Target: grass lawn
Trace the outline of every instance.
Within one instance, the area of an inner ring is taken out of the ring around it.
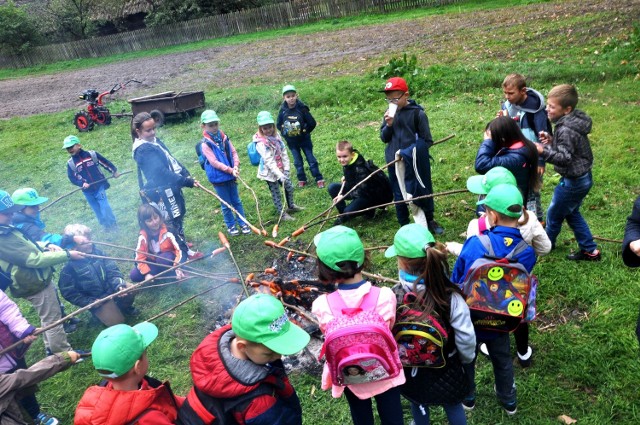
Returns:
[[[347,139],[368,158],[384,165],[383,147],[377,132],[386,103],[379,91],[388,72],[407,76],[415,99],[426,108],[434,140],[455,133],[457,137],[431,149],[434,188],[437,192],[464,188],[466,179],[474,174],[473,163],[486,123],[494,117],[502,99],[501,82],[507,73],[520,72],[531,78],[531,86],[545,94],[557,83],[575,83],[581,96],[579,106],[593,118],[594,186],[581,208],[595,235],[620,240],[634,199],[640,194],[640,164],[638,160],[640,28],[612,7],[578,16],[554,16],[526,26],[506,25],[496,28],[479,25],[451,34],[437,55],[417,43],[404,60],[401,54],[376,58],[374,70],[358,74],[346,63],[337,65],[343,72],[294,80],[302,100],[309,105],[319,125],[313,134],[314,149],[327,182],[339,181],[342,172],[333,154],[336,141]],[[563,414],[583,424],[640,424],[640,369],[634,328],[640,302],[637,272],[622,265],[619,243],[601,242],[602,263],[571,263],[564,258],[576,245],[569,228],[565,227],[552,254],[540,259],[534,270],[540,280],[538,307],[541,317],[531,326],[531,343],[535,351],[532,368],[515,367],[518,392],[518,413],[511,419],[502,412],[493,394],[493,374],[488,360],[480,357],[477,372],[478,397],[476,409],[467,416],[470,424],[555,424]],[[76,133],[71,122],[73,111],[0,121],[0,187],[10,192],[20,187],[35,187],[41,195],[54,199],[73,189],[65,175],[66,152],[61,149],[63,137]],[[157,320],[161,335],[149,349],[151,376],[170,380],[176,394],[186,394],[190,386],[188,364],[191,352],[211,328],[217,307],[228,303],[239,287],[214,281],[221,287]],[[276,216],[265,184],[255,177],[256,169],[249,164],[245,147],[256,130],[255,117],[259,110],[278,111],[279,88],[257,83],[220,94],[218,89],[207,88],[208,107],[215,109],[221,117],[221,127],[231,138],[240,154],[243,178],[256,190],[265,221]],[[67,223],[82,222],[95,229],[94,239],[134,247],[138,230],[135,212],[139,202],[135,172],[112,182],[108,195],[121,229],[117,234],[104,234],[84,198],[77,193],[42,213],[50,231],[60,231]],[[38,397],[44,410],[71,424],[75,406],[86,387],[99,381],[89,360],[43,383]],[[302,400],[305,424],[339,424],[351,422],[346,401],[333,399],[319,388],[319,377],[299,372],[291,377]],[[203,191],[187,189],[186,236],[204,251],[218,246],[217,232],[224,229],[218,203]],[[135,170],[127,120],[114,120],[113,124],[79,136],[84,145],[105,155],[123,170]],[[197,164],[193,147],[201,133],[196,119],[171,121],[157,134],[204,185],[207,178]],[[440,241],[458,241],[470,218],[475,195],[459,194],[436,199],[436,215],[447,231]],[[144,320],[213,283],[197,282],[141,292],[136,301]],[[263,246],[263,238],[253,235],[231,239],[233,254],[244,272],[264,269],[278,253]],[[367,246],[388,245],[398,227],[393,210],[374,220],[357,219],[352,222]],[[296,203],[307,207],[293,222],[281,225],[281,238],[329,206],[328,193],[312,186],[295,190]],[[474,14],[474,8],[496,8],[494,13],[510,16],[528,6],[509,9],[506,2],[471,3],[437,10],[439,14]],[[75,348],[89,348],[101,328],[82,314],[83,326],[68,338]],[[374,251],[370,271],[394,278],[396,274],[395,262]],[[217,272],[235,272],[233,264],[225,254],[202,265]],[[548,166],[543,189],[543,205],[548,206],[557,176]],[[257,223],[253,197],[241,187],[240,191],[249,220]],[[38,360],[44,351],[42,341],[35,342],[28,355],[28,364]],[[442,409],[432,409],[433,424],[447,423]],[[343,25],[375,24],[378,19],[351,20]],[[30,306],[20,303],[33,324],[39,323]],[[305,248],[316,232],[310,230],[299,238]],[[430,11],[409,12],[406,19],[417,19]],[[315,31],[331,31],[331,25],[310,26]],[[108,253],[123,257],[131,254],[105,248]],[[128,274],[129,263],[121,262],[121,269]],[[637,23],[638,3],[632,8]]]

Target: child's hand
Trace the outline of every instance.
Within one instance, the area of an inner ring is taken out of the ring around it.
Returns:
[[[113,178],[118,178],[122,175],[118,172],[116,170],[113,174]]]
[[[182,270],[178,269],[176,269],[176,275],[177,279],[183,279],[185,278],[185,274]]]
[[[552,143],[554,137],[547,132],[545,131],[540,131],[538,137],[539,135],[539,142],[545,145]]]
[[[84,253],[77,251],[73,250],[69,250],[68,252],[69,254],[69,258],[72,260],[80,260],[84,258]]]
[[[57,252],[62,251],[62,248],[57,245],[50,243],[46,245],[46,249],[50,252]]]
[[[90,186],[90,184],[86,182],[84,182],[82,186],[82,188],[83,190],[89,188]]]
[[[638,256],[640,256],[640,239],[631,242],[629,246],[632,251],[633,252]]]
[[[232,170],[232,175],[237,178],[239,175],[239,169],[236,167],[235,166]]]

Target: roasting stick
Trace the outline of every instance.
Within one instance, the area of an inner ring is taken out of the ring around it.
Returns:
[[[339,201],[337,203],[336,199],[339,199],[342,195],[346,182],[346,180],[343,180],[342,183],[340,190],[338,194],[335,199],[332,200],[332,204],[330,209],[326,212],[326,217],[330,217],[329,216],[333,208]],[[313,237],[304,251],[310,251],[311,247],[313,243]],[[321,232],[325,222],[321,225],[316,233],[316,235]]]
[[[76,316],[83,312],[100,305],[112,299],[126,294],[147,283],[159,278],[161,276],[169,273],[187,264],[195,262],[208,257],[207,255],[202,257],[193,259],[167,269],[159,273],[152,278],[134,285],[96,301],[73,312],[53,323],[38,329],[29,336],[36,336],[63,323],[71,318]],[[23,343],[24,339],[22,339],[10,345],[0,351],[0,355],[4,354]]]
[[[601,241],[614,243],[621,244],[624,242],[621,240],[611,239],[597,236],[593,236],[593,239]]]
[[[247,286],[244,282],[245,282],[244,277],[243,279],[242,273],[236,261],[230,246],[230,244],[224,233],[218,231],[218,236],[221,243],[226,249],[228,251],[231,258],[237,270],[238,275],[244,291],[247,297],[251,296],[248,291]]]
[[[203,186],[197,181],[194,186],[215,197],[220,202],[226,206],[230,209],[245,223],[250,227],[253,232],[259,235],[262,234],[260,230],[249,222],[248,220],[233,207],[214,192],[208,189]]]
[[[146,320],[147,322],[151,322],[165,315],[179,307],[198,297],[218,288],[223,285],[218,285],[220,286],[215,286],[207,288],[207,289],[187,298],[179,303],[160,313]]]
[[[285,185],[283,181],[282,186],[282,205],[279,217],[277,222],[274,226],[272,232],[272,237],[275,238],[279,235],[278,234],[279,226],[284,215],[287,202],[286,200]]]
[[[79,187],[66,194],[62,195],[40,209],[41,212],[45,210],[51,206],[55,204],[61,200],[83,189],[82,187]],[[89,184],[89,186],[91,186],[102,182],[115,177],[112,175],[96,181]],[[124,171],[121,173],[119,173],[118,177],[128,174],[132,172],[131,170],[127,170],[129,171]]]
[[[259,224],[262,230],[261,231],[262,236],[267,236],[267,232],[264,227],[261,216],[259,208],[259,202],[256,194],[254,190],[238,175],[237,177],[244,186],[251,192],[254,199],[255,200],[256,208]]]

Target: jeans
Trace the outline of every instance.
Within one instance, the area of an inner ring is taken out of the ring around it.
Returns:
[[[390,165],[388,168],[388,173],[393,193],[394,201],[401,201],[404,199],[401,192],[395,170],[395,165]],[[395,204],[396,214],[398,223],[402,226],[410,223],[409,211],[406,203],[399,203]]]
[[[221,207],[224,221],[227,228],[234,228],[237,222],[241,226],[247,225],[238,215],[238,213],[244,217],[245,213],[243,209],[243,206],[238,193],[237,184],[235,181],[228,181],[228,182],[213,185],[217,193],[220,197],[234,208],[237,212],[234,216],[234,212],[227,206],[223,203],[221,203]]]
[[[116,226],[116,219],[111,208],[106,195],[106,190],[102,187],[101,187],[94,191],[82,191],[87,201],[94,212],[100,224],[105,228]]]
[[[175,259],[175,253],[173,252],[166,251],[159,253],[156,258],[155,256],[147,260],[156,264],[148,264],[150,271],[149,273],[155,276],[160,273],[173,266],[173,263]],[[145,275],[142,274],[136,266],[130,272],[130,278],[132,282],[141,282],[145,279]],[[160,277],[175,277],[175,271],[172,271]]]
[[[39,292],[26,298],[33,306],[40,318],[42,328],[61,319],[61,314],[60,305],[54,285],[48,282],[44,288]],[[68,341],[62,324],[61,324],[43,333],[43,337],[45,348],[54,353],[70,351],[72,349]]]
[[[376,205],[374,200],[364,197],[352,198],[350,195],[336,204],[336,208],[340,214],[359,211]],[[340,217],[340,221],[345,222],[359,215],[366,215],[372,218],[376,210],[370,210],[365,212],[356,214],[350,214]],[[341,184],[335,183],[331,183],[328,187],[328,192],[332,199],[336,197],[340,191]],[[347,205],[344,199],[351,199],[351,202]]]
[[[381,421],[381,425],[404,425],[401,398],[400,387],[394,387],[384,392],[373,397],[376,401],[377,410]],[[374,418],[371,398],[361,400],[350,391],[348,387],[343,391],[349,404],[353,425],[374,425]]]
[[[306,182],[307,178],[304,169],[304,165],[302,155],[303,151],[309,165],[309,168],[314,178],[318,181],[323,180],[323,177],[319,169],[318,163],[313,153],[313,148],[311,139],[299,142],[295,141],[291,142],[287,141],[287,144],[290,150],[294,160],[294,165],[296,169],[297,178],[299,182]]]
[[[449,425],[467,425],[466,416],[462,404],[459,403],[455,405],[443,405],[443,407],[448,419]],[[430,421],[429,406],[421,406],[412,402],[410,402],[411,410],[415,425],[429,425]]]
[[[516,403],[516,390],[512,360],[510,349],[510,337],[508,333],[500,333],[496,338],[490,339],[478,339],[478,344],[484,342],[487,346],[493,367],[496,395],[501,402],[505,404]],[[475,366],[476,358],[471,363],[463,366],[468,374],[471,391],[466,399],[475,399]]]
[[[555,188],[552,200],[547,211],[546,232],[553,245],[555,246],[557,237],[561,230],[562,222],[566,219],[567,223],[573,231],[579,246],[582,251],[590,252],[594,251],[597,247],[588,225],[582,216],[579,210],[582,203],[593,185],[592,174],[589,172],[582,176],[575,178],[562,177],[559,184]]]

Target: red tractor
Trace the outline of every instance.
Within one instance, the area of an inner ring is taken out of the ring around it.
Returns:
[[[79,132],[85,132],[93,130],[95,123],[102,125],[110,125],[112,116],[108,108],[104,105],[103,98],[116,92],[121,89],[125,88],[130,82],[141,83],[135,80],[130,80],[123,84],[119,83],[115,84],[110,90],[101,93],[94,89],[88,89],[83,91],[78,99],[85,100],[88,104],[87,109],[77,112],[74,117],[74,123]]]

